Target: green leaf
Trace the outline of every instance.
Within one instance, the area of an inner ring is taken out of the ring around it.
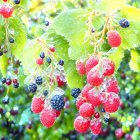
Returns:
[[[30,0],[20,0],[21,7],[22,5],[24,9],[27,10],[29,9],[30,4]]]
[[[131,59],[129,64],[131,69],[137,72],[140,72],[140,54],[137,52],[133,50],[131,50]]]
[[[2,21],[0,24],[0,35],[1,33],[0,38],[0,46],[4,43],[6,34],[5,35],[6,32],[5,27],[2,23],[1,25]],[[0,20],[2,20],[1,17]]]

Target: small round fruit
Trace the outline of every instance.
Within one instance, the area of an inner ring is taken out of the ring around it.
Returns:
[[[9,87],[11,84],[11,79],[6,79],[6,83]]]
[[[37,57],[36,64],[41,65],[43,65],[44,61],[43,59],[39,57],[38,59]]]
[[[53,46],[51,46],[50,49],[51,52],[55,52],[55,47]]]
[[[86,71],[84,64],[82,62],[78,62],[76,66],[77,72],[78,70],[79,75],[83,75],[87,72]]]
[[[99,118],[100,116],[100,115],[97,111],[94,115],[95,118]]]

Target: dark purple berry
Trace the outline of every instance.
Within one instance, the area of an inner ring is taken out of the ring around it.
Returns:
[[[45,24],[45,26],[49,26],[50,22],[49,24],[49,21],[46,21]]]
[[[20,0],[13,0],[15,4],[20,4]]]
[[[9,41],[10,43],[14,43],[14,39],[12,38],[10,38]]]
[[[0,108],[0,114],[3,114],[3,110],[4,109]]]
[[[14,88],[18,88],[19,87],[19,83],[14,83]]]
[[[121,27],[126,28],[130,26],[130,22],[126,19],[124,18],[120,20],[119,23]]]
[[[41,58],[44,58],[45,57],[45,53],[43,52],[41,52],[40,55]]]
[[[46,89],[43,94],[45,96],[47,96],[48,95],[48,91]]]
[[[49,64],[51,63],[51,58],[49,57],[46,59]]]
[[[2,103],[7,104],[9,103],[9,97],[7,96],[2,99]]]
[[[1,52],[0,50],[0,56],[4,55],[3,54],[2,50]]]
[[[64,65],[64,60],[61,60],[57,63],[62,66]]]
[[[81,89],[79,88],[74,88],[73,90],[72,88],[71,95],[75,98],[77,98],[81,92]]]
[[[42,77],[40,76],[39,75],[36,79],[36,84],[41,85],[42,83]]]
[[[29,91],[33,93],[36,92],[37,88],[37,85],[33,83],[32,82],[29,86]]]
[[[2,83],[4,84],[6,82],[6,78],[2,77],[1,80]]]
[[[4,53],[7,53],[7,50],[4,50]]]

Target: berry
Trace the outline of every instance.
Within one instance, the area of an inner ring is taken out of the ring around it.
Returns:
[[[84,118],[80,116],[76,118],[74,122],[74,126],[77,131],[82,133],[87,131],[90,125],[90,119],[88,118]]]
[[[94,67],[98,64],[98,60],[97,60],[96,56],[89,58],[86,63],[85,65],[87,73]]]
[[[7,50],[4,50],[4,53],[7,53]]]
[[[56,117],[59,117],[61,113],[61,110],[57,110],[53,109],[53,110],[56,114]]]
[[[105,58],[104,57],[103,62],[104,76],[110,76],[114,73],[115,69],[115,65],[113,61],[107,58]]]
[[[95,91],[97,90],[93,89],[89,91],[88,95],[88,99],[90,103],[94,106],[98,106],[102,104],[102,96],[100,92],[101,91]]]
[[[32,83],[29,85],[29,91],[33,93],[36,92],[37,88],[37,85]]]
[[[122,79],[125,79],[126,77],[125,73],[122,73],[121,76]]]
[[[36,84],[41,85],[42,83],[42,77],[40,76],[39,75],[36,79]]]
[[[5,89],[5,87],[1,86],[0,87],[0,94],[4,93]]]
[[[18,109],[19,108],[15,107],[10,111],[10,114],[14,116],[18,114]]]
[[[100,86],[104,80],[104,75],[99,73],[96,69],[92,69],[88,74],[87,77],[87,81],[90,85],[95,86]]]
[[[55,47],[53,46],[51,46],[50,49],[51,52],[55,52]]]
[[[49,24],[49,21],[45,21],[45,26],[49,26],[50,22]]]
[[[121,38],[120,34],[116,31],[111,30],[111,31],[108,32],[107,37],[109,43],[111,47],[116,47],[120,46],[121,42]]]
[[[39,98],[35,96],[34,96],[32,100],[31,108],[34,113],[40,113],[44,108],[44,103],[46,101],[41,99],[43,98]]]
[[[4,55],[3,54],[2,50],[1,52],[0,50],[0,56]]]
[[[86,99],[85,99],[81,97],[79,100],[77,100],[76,104],[78,110],[82,104],[85,103],[86,103]]]
[[[137,124],[139,128],[140,126],[140,116],[137,120]]]
[[[7,0],[3,0],[3,2],[7,2]]]
[[[108,98],[106,99],[106,101],[103,103],[103,106],[106,112],[107,111],[108,113],[113,113],[113,112],[116,112],[118,109],[120,104],[120,99],[119,99],[119,96],[117,94],[114,95],[114,97],[111,97],[112,96],[111,94],[113,94],[112,93],[108,96]],[[111,96],[110,95],[111,95]],[[115,96],[116,95],[116,96]]]
[[[6,82],[6,78],[2,77],[1,80],[2,83],[4,84]]]
[[[14,39],[12,38],[10,38],[9,41],[10,43],[14,43]]]
[[[91,117],[94,113],[94,106],[93,108],[92,104],[88,103],[84,103],[80,106],[79,113],[82,117]]]
[[[44,108],[40,115],[40,120],[43,125],[48,128],[53,126],[53,125],[55,121],[56,114],[53,110],[48,108]]]
[[[50,64],[51,62],[51,58],[49,57],[45,60]]]
[[[128,132],[125,136],[125,139],[128,140],[133,140],[130,134]]]
[[[101,130],[102,124],[102,122],[98,119],[93,120],[95,121],[91,120],[90,125],[90,129],[93,134],[99,134]]]
[[[37,57],[36,64],[41,65],[45,62],[44,61],[43,59],[39,57],[38,59]]]
[[[103,108],[101,108],[101,112],[105,112],[105,109]]]
[[[115,132],[116,139],[117,137],[118,139],[123,137],[124,133],[122,130],[122,128],[118,128]]]
[[[74,88],[73,90],[72,88],[71,95],[75,98],[77,98],[81,92],[81,89],[79,88]]]
[[[109,119],[107,118],[102,119],[105,121],[103,122],[109,122]]]
[[[4,18],[8,18],[12,16],[13,10],[13,6],[12,6],[9,4],[4,4],[6,5],[2,5],[0,8],[0,13]]]
[[[86,70],[84,64],[82,62],[78,62],[76,66],[76,68],[77,70],[80,75],[84,75],[86,72]]]
[[[126,28],[130,26],[130,22],[126,19],[124,18],[120,20],[119,23],[121,27]]]
[[[43,93],[44,96],[47,96],[48,95],[48,91],[46,89]]]
[[[109,81],[109,86],[107,88],[107,92],[112,92],[118,94],[119,93],[119,89],[117,81],[118,80],[112,81],[113,80]]]
[[[0,114],[3,114],[3,110],[4,109],[0,108]]]
[[[82,96],[87,98],[88,100],[88,94],[89,92],[92,88],[92,86],[88,84],[86,85],[85,85],[82,91]]]
[[[41,51],[40,56],[42,59],[45,57],[45,53],[43,52],[42,53]]]
[[[59,75],[58,77],[57,75],[57,83],[59,87],[66,85],[66,82],[61,80]]]
[[[95,32],[95,28],[93,27],[91,30],[92,34],[93,33]]]
[[[60,95],[56,95],[52,97],[51,100],[51,105],[53,108],[53,109],[57,110],[61,110],[64,106],[65,104],[64,97]]]
[[[15,4],[20,4],[20,0],[13,0]]]
[[[95,118],[99,118],[100,116],[100,115],[97,111],[94,115]]]
[[[9,97],[7,96],[2,99],[2,103],[7,104],[9,103]]]
[[[17,79],[13,79],[13,83],[17,83]]]
[[[19,87],[19,83],[14,83],[14,88],[18,88]]]
[[[6,83],[9,87],[11,84],[11,79],[6,79]]]
[[[62,66],[64,65],[64,60],[61,60],[57,63]]]

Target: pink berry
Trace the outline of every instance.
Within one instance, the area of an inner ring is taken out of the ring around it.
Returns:
[[[48,128],[53,126],[53,125],[55,121],[56,114],[52,109],[48,108],[44,108],[40,115],[40,120],[43,125]]]
[[[43,59],[39,57],[38,59],[37,57],[36,64],[41,65],[45,62],[44,61]]]
[[[89,92],[92,88],[92,86],[88,84],[86,85],[85,85],[82,91],[82,96],[87,98],[88,100],[88,94]]]
[[[6,79],[6,83],[9,87],[11,84],[11,79]]]
[[[140,126],[140,116],[137,120],[137,124],[139,128]]]
[[[60,76],[57,76],[57,83],[59,87],[66,85],[66,82],[62,81],[60,78]]]
[[[34,96],[32,100],[31,108],[34,113],[40,113],[44,108],[44,100],[41,98],[37,98],[39,97]]]
[[[118,139],[123,137],[124,133],[122,130],[122,128],[118,128],[115,132],[116,139],[117,137]]]
[[[116,47],[120,46],[121,42],[121,38],[120,34],[116,31],[111,30],[111,32],[110,30],[107,34],[107,38],[109,43],[111,47]]]
[[[79,113],[82,117],[91,117],[94,113],[94,106],[93,108],[92,104],[88,103],[84,103],[80,106]]]
[[[77,72],[78,70],[79,75],[83,75],[87,72],[86,71],[84,64],[82,62],[78,62],[76,66]]]
[[[112,80],[110,81],[109,82],[109,86],[107,88],[107,92],[112,92],[118,94],[119,93],[119,89],[117,80],[113,80],[115,81]]]
[[[125,135],[125,139],[128,140],[133,140],[130,134],[128,133],[126,134]]]
[[[100,115],[97,111],[94,115],[95,118],[99,118],[100,116]]]
[[[90,125],[90,129],[93,134],[99,134],[101,130],[102,124],[102,122],[98,119],[94,119],[96,120],[91,120]]]
[[[55,52],[55,48],[56,47],[52,46],[50,47],[50,51]]]
[[[84,118],[80,116],[76,118],[74,122],[74,126],[77,131],[83,133],[87,131],[90,125],[90,119],[88,118]]]
[[[17,83],[17,79],[13,79],[13,83]]]
[[[86,103],[86,99],[85,99],[81,97],[79,100],[77,100],[76,104],[78,110],[82,104],[85,103]]]

